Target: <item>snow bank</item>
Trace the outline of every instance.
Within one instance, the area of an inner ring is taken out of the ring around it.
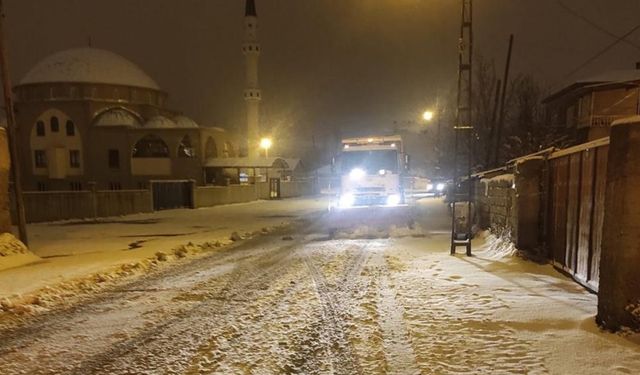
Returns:
[[[9,233],[2,233],[0,236],[0,270],[11,268],[34,262],[39,261],[39,257],[29,251],[24,244]]]
[[[486,258],[496,260],[513,257],[518,255],[519,251],[510,240],[508,235],[506,236],[497,236],[489,231],[482,231],[477,234],[478,237],[484,240],[484,244],[476,250],[476,253],[481,254]]]

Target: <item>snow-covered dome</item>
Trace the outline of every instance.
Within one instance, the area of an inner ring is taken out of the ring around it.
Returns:
[[[198,124],[192,119],[186,116],[182,115],[178,115],[173,118],[173,120],[175,123],[177,127],[184,128],[198,128]]]
[[[175,128],[178,126],[177,125],[174,121],[169,118],[159,115],[158,115],[149,119],[143,126],[143,127],[148,128]]]
[[[110,51],[88,47],[65,50],[55,53],[45,58],[38,63],[25,75],[19,84],[49,83],[62,82],[98,83],[130,86],[160,90],[156,82],[134,63]]]
[[[94,126],[118,126],[139,127],[141,126],[140,119],[131,112],[121,108],[114,108],[105,111],[97,115],[94,121]]]

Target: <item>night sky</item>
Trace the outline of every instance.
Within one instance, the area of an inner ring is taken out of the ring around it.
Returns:
[[[393,122],[417,119],[421,111],[450,89],[455,80],[457,58],[456,54],[460,1],[450,0],[256,0],[260,25],[259,37],[263,49],[260,68],[261,86],[263,90],[263,125],[278,130],[274,133],[284,141],[293,133],[306,141],[313,133],[321,141],[331,129],[377,129],[389,127]],[[58,50],[87,45],[90,37],[93,46],[114,51],[138,64],[170,94],[170,106],[192,117],[201,124],[232,128],[244,123],[242,92],[244,85],[244,62],[240,47],[243,34],[243,0],[5,0],[11,69],[15,84],[40,59]],[[621,43],[574,77],[566,77],[567,73],[614,40],[563,9],[556,0],[475,0],[475,52],[495,61],[502,71],[509,33],[515,33],[514,72],[533,73],[546,87],[553,88],[568,80],[610,69],[631,68],[640,60],[640,48]],[[624,34],[639,23],[640,0],[561,0],[567,5],[614,34]],[[628,39],[640,46],[639,30]]]

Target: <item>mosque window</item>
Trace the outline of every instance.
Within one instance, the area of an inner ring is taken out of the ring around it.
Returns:
[[[47,191],[47,187],[46,183],[42,182],[38,182],[37,185],[37,190],[40,191]]]
[[[57,117],[53,116],[50,120],[50,127],[52,132],[58,132],[59,130],[59,121]]]
[[[69,136],[74,136],[75,134],[75,127],[74,123],[70,120],[69,119],[66,123],[66,135]]]
[[[69,153],[69,164],[71,168],[80,168],[80,151],[78,150],[70,150]]]
[[[188,135],[186,135],[182,140],[178,148],[178,157],[187,158],[194,158],[195,156],[195,150],[192,146],[191,140],[190,139]]]
[[[41,137],[45,136],[45,125],[43,121],[38,121],[36,125],[36,132],[37,136],[41,136]]]
[[[47,166],[47,160],[46,151],[44,150],[34,150],[34,159],[36,168],[46,168]]]
[[[155,135],[149,134],[138,141],[135,145],[133,149],[132,156],[134,158],[169,158],[169,149],[165,142],[159,137]]]

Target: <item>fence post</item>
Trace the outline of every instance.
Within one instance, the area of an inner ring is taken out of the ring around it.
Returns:
[[[638,191],[640,183],[640,116],[636,116],[631,119],[618,121],[612,125],[608,158],[603,235],[601,251],[597,322],[605,328],[615,331],[625,327],[640,331],[640,273],[637,268],[640,263],[640,195]]]
[[[541,156],[516,162],[515,185],[515,220],[515,243],[517,248],[528,251],[534,251],[539,249],[540,213],[542,206],[540,184],[545,159]]]
[[[93,217],[94,221],[96,221],[98,217],[98,202],[97,193],[96,182],[88,182],[91,197],[92,207]]]

